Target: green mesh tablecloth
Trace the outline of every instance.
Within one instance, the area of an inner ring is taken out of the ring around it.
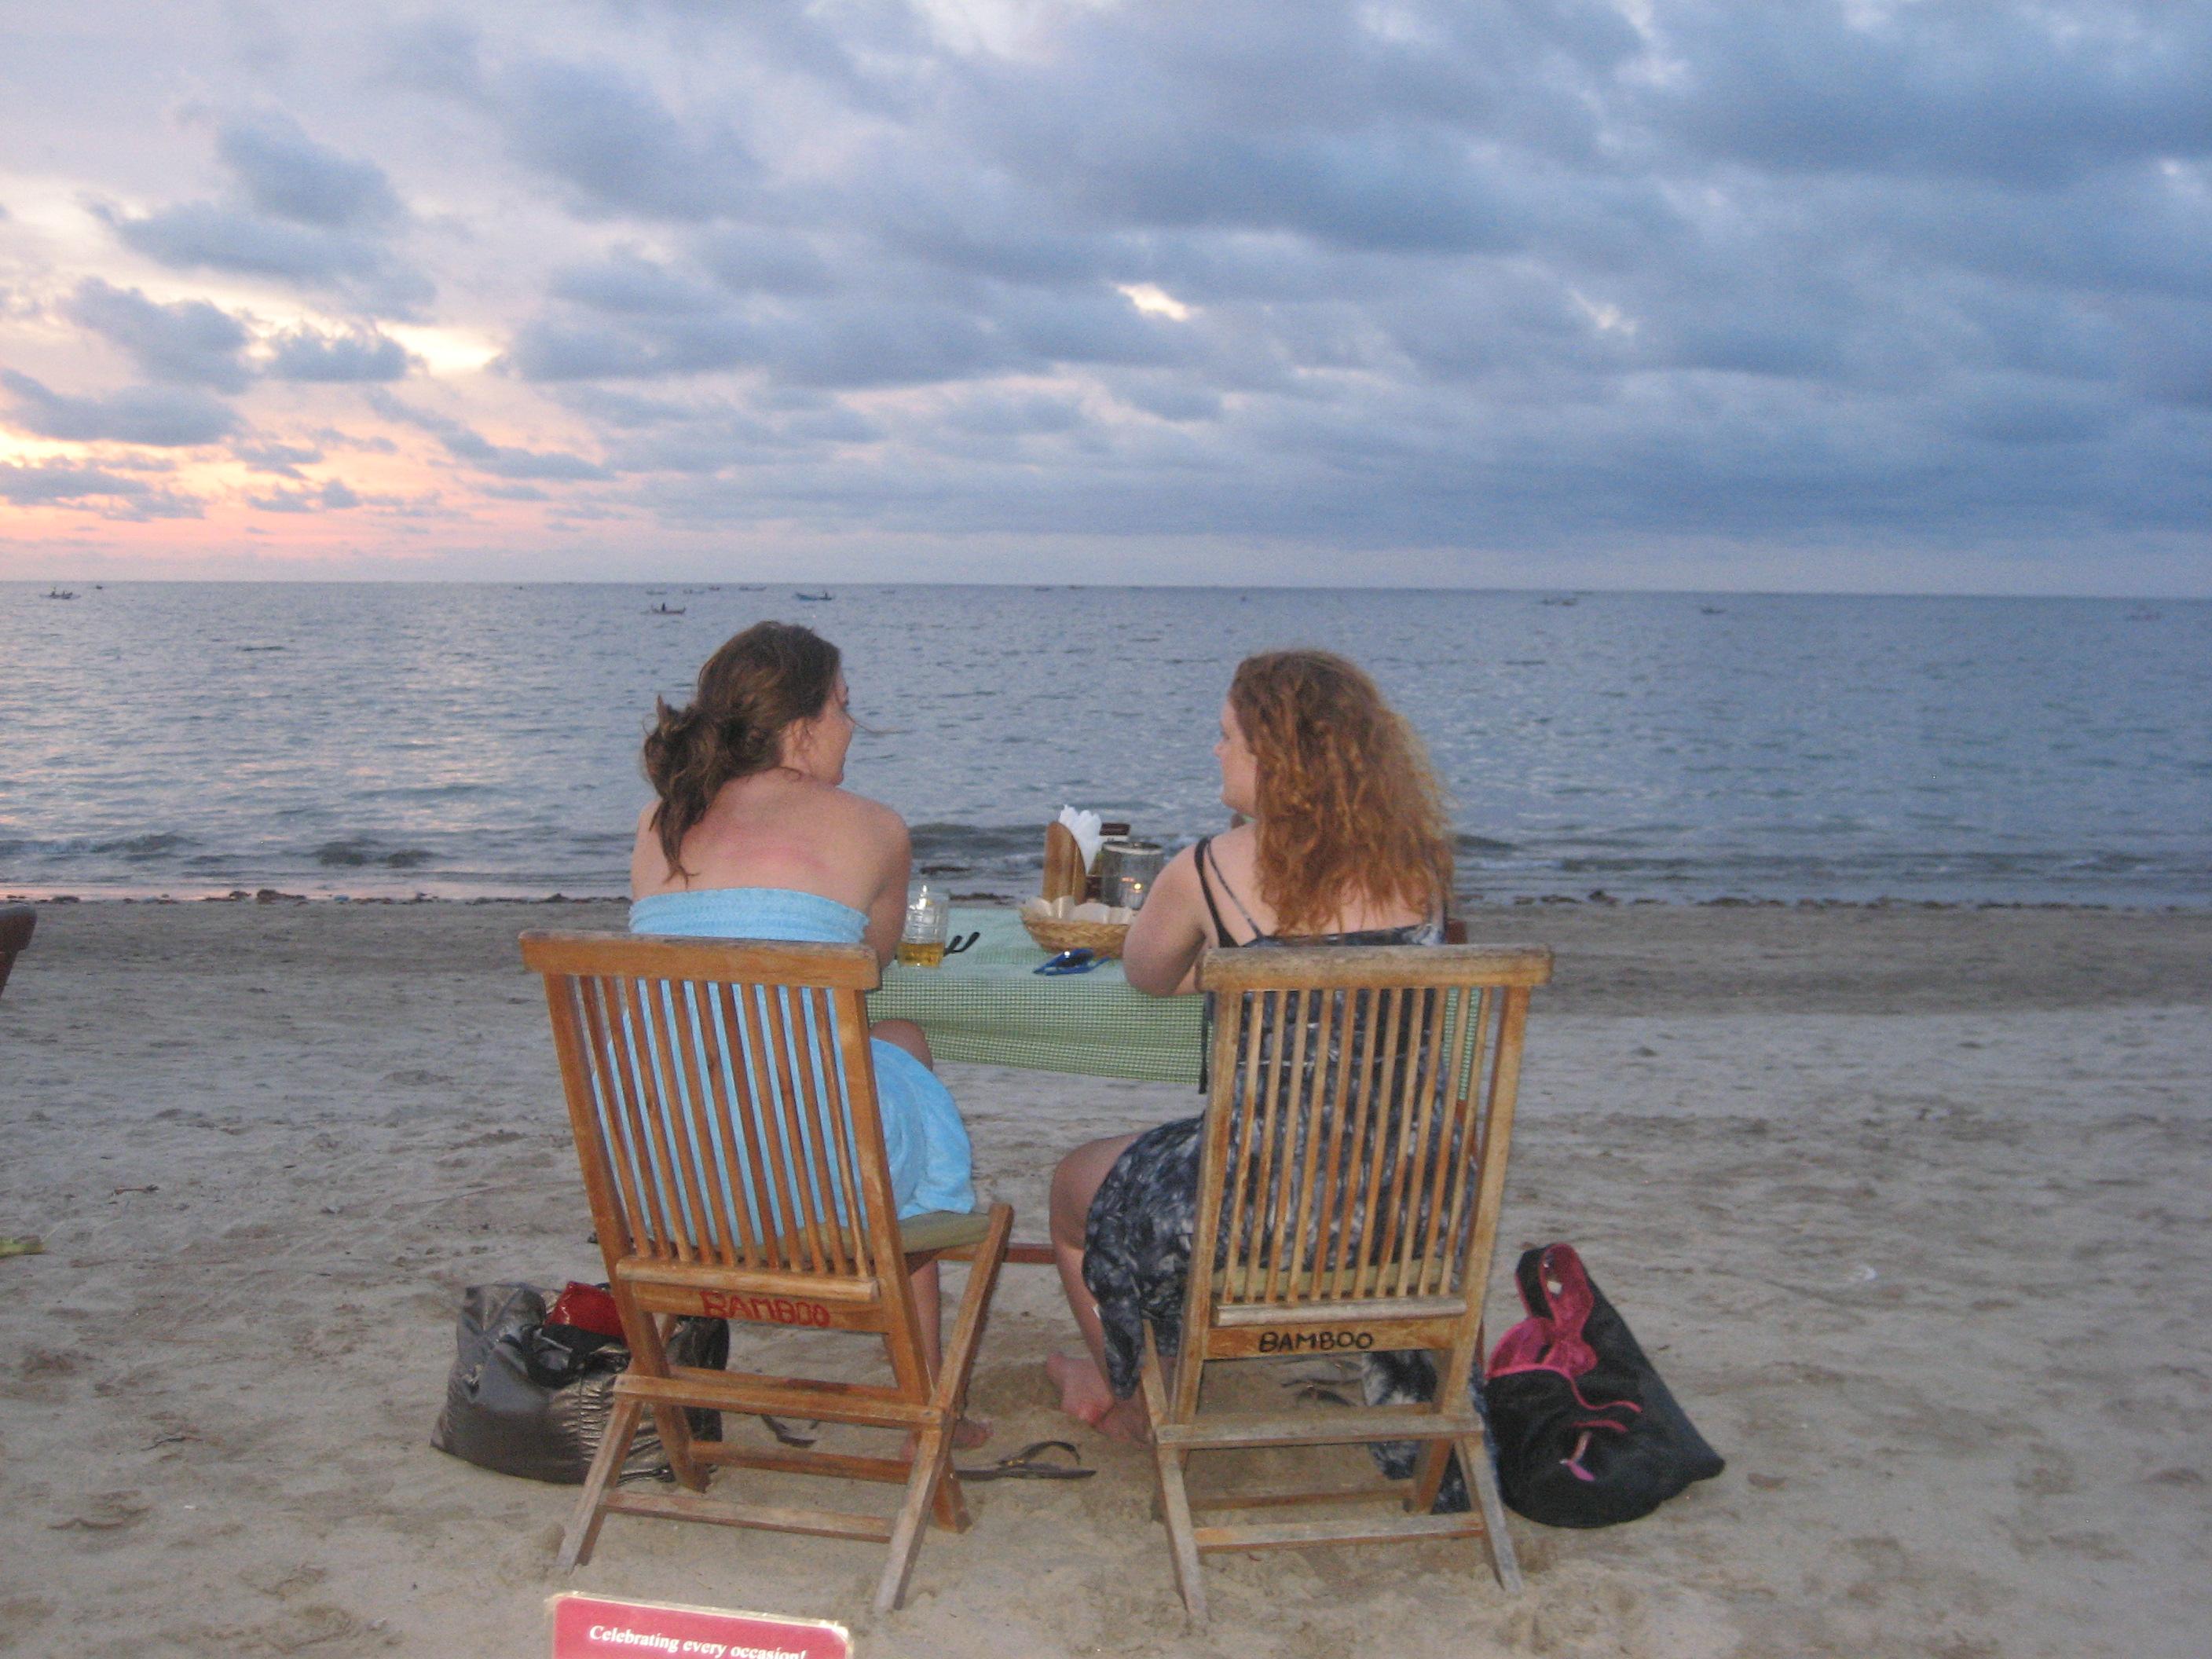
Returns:
[[[1047,977],[1032,971],[1047,958],[1009,908],[954,909],[950,921],[954,939],[980,929],[979,944],[934,969],[889,965],[881,988],[868,998],[872,1018],[908,1018],[924,1027],[935,1055],[944,1060],[1196,1085],[1200,1069],[1202,1009],[1200,997],[1152,998],[1130,989],[1117,960],[1081,975]]]

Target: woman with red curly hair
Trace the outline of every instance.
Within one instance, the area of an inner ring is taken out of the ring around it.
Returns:
[[[1123,956],[1128,983],[1156,996],[1189,994],[1204,951],[1288,944],[1399,945],[1441,943],[1451,879],[1451,843],[1442,797],[1419,738],[1358,666],[1330,653],[1301,650],[1255,655],[1238,666],[1220,716],[1221,801],[1240,817],[1238,826],[1182,852],[1164,870],[1128,934]],[[1143,1438],[1145,1415],[1134,1398],[1145,1318],[1172,1348],[1188,1276],[1202,1118],[1191,1116],[1143,1133],[1092,1142],[1067,1155],[1054,1172],[1050,1226],[1059,1270],[1087,1352],[1054,1356],[1047,1369],[1061,1390],[1062,1410],[1115,1437]]]

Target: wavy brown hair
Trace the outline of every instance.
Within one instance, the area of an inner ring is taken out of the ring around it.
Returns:
[[[732,637],[710,657],[698,675],[694,701],[680,710],[656,699],[656,721],[643,742],[642,769],[660,799],[650,820],[672,872],[684,872],[678,854],[684,836],[702,819],[723,784],[778,766],[784,732],[793,724],[822,714],[834,695],[842,658],[837,648],[802,625],[763,621]]]
[[[1320,933],[1356,898],[1434,913],[1443,906],[1451,889],[1452,848],[1442,793],[1420,739],[1364,672],[1344,658],[1317,650],[1291,650],[1254,655],[1239,665],[1227,700],[1257,763],[1258,886],[1284,934]]]

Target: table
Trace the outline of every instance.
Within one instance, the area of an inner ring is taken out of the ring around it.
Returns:
[[[950,918],[952,938],[980,930],[979,943],[933,969],[893,963],[885,969],[882,988],[867,998],[872,1019],[905,1018],[922,1025],[938,1059],[1195,1086],[1200,1077],[1203,1011],[1200,997],[1152,998],[1130,989],[1118,960],[1079,975],[1042,977],[1033,971],[1048,955],[1030,939],[1012,908],[954,908]]]

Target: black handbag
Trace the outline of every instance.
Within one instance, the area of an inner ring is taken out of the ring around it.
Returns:
[[[1626,1322],[1591,1280],[1572,1246],[1561,1243],[1525,1252],[1516,1267],[1516,1280],[1529,1317],[1507,1332],[1490,1357],[1484,1394],[1504,1502],[1527,1517],[1557,1527],[1595,1528],[1639,1518],[1694,1482],[1720,1474],[1725,1462],[1699,1434],[1639,1346]]]
[[[514,1476],[580,1486],[604,1437],[613,1405],[614,1381],[629,1364],[629,1351],[622,1343],[574,1326],[546,1324],[547,1292],[526,1284],[470,1285],[465,1291],[456,1330],[457,1357],[449,1376],[446,1403],[431,1433],[430,1445],[474,1464]],[[667,1346],[672,1363],[720,1370],[727,1363],[728,1326],[723,1319],[679,1320]],[[658,1433],[648,1414],[625,1456],[620,1479],[668,1478],[670,1473]],[[694,1438],[720,1440],[720,1413],[696,1409],[686,1412]]]
[[[1563,1528],[1598,1528],[1640,1518],[1694,1482],[1720,1474],[1725,1462],[1698,1433],[1640,1347],[1626,1322],[1590,1279],[1573,1247],[1563,1243],[1525,1251],[1516,1267],[1516,1281],[1529,1317],[1511,1328],[1496,1344],[1480,1388],[1470,1390],[1486,1418],[1504,1504],[1528,1519]],[[1366,1394],[1370,1405],[1432,1399],[1436,1386],[1435,1367],[1425,1352],[1370,1354],[1366,1360]],[[1378,1462],[1394,1479],[1411,1476],[1417,1449],[1413,1442],[1373,1447]],[[1439,1493],[1438,1512],[1465,1510],[1469,1503],[1455,1455]]]

